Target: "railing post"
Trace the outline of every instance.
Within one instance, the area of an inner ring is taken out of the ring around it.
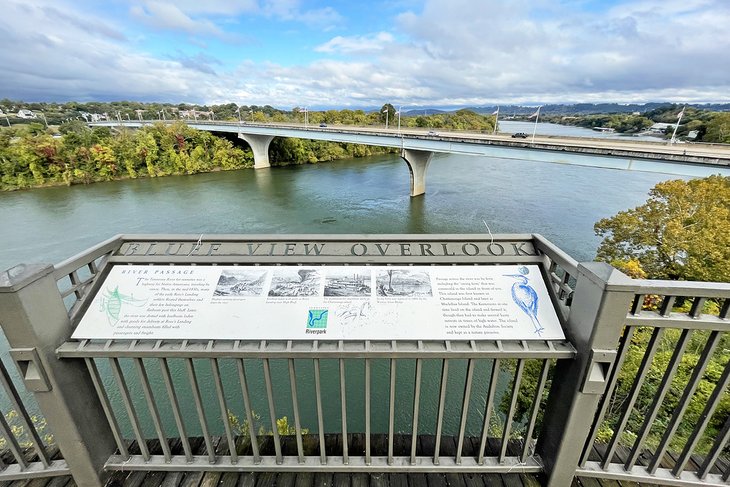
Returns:
[[[602,395],[615,360],[617,346],[623,327],[624,321],[637,289],[630,278],[605,263],[592,262],[579,264],[575,292],[566,328],[566,338],[571,341],[578,352],[575,359],[558,361],[545,411],[543,424],[536,450],[542,459],[549,487],[567,487],[571,485],[583,448],[588,436]]]
[[[10,269],[0,274],[0,323],[11,347],[11,355],[28,390],[33,391],[38,404],[54,435],[57,444],[71,471],[77,486],[101,486],[104,482],[104,464],[115,451],[114,439],[85,364],[83,360],[58,359],[55,351],[72,334],[72,328],[50,265],[21,265]]]

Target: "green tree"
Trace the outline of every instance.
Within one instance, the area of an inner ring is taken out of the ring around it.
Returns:
[[[730,113],[718,113],[708,122],[706,132],[703,138],[703,141],[721,143],[730,143]]]
[[[594,229],[597,235],[603,237],[597,253],[597,259],[612,263],[624,263],[635,259],[641,264],[641,268],[650,278],[661,279],[730,282],[730,183],[730,177],[717,176],[687,181],[675,180],[659,183],[651,191],[646,203],[633,209],[620,212],[615,216],[601,220],[595,224]]]
[[[395,121],[397,116],[396,114],[397,110],[389,103],[385,103],[379,111],[379,118],[382,124],[386,124],[386,117],[390,125]]]

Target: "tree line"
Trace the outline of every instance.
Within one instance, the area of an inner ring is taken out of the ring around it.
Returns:
[[[74,121],[61,125],[60,134],[53,134],[38,123],[0,130],[0,190],[11,190],[62,184],[71,185],[130,178],[155,177],[247,168],[252,168],[254,163],[252,151],[244,144],[189,127],[182,122],[149,125],[137,130],[123,129],[114,132],[106,127],[89,128],[84,122]],[[394,149],[342,143],[275,138],[270,147],[270,158],[272,165],[304,164],[390,152]]]

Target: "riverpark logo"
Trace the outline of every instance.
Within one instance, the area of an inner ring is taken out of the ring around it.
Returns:
[[[322,334],[326,333],[326,331],[328,320],[328,309],[309,309],[307,322],[306,329],[306,333],[318,334]]]

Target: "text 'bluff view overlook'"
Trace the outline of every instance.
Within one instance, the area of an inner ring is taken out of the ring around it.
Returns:
[[[0,483],[10,486],[215,487],[511,487],[730,486],[730,76],[730,3],[725,0],[408,0],[356,2],[321,0],[2,0],[0,7],[0,330]]]

